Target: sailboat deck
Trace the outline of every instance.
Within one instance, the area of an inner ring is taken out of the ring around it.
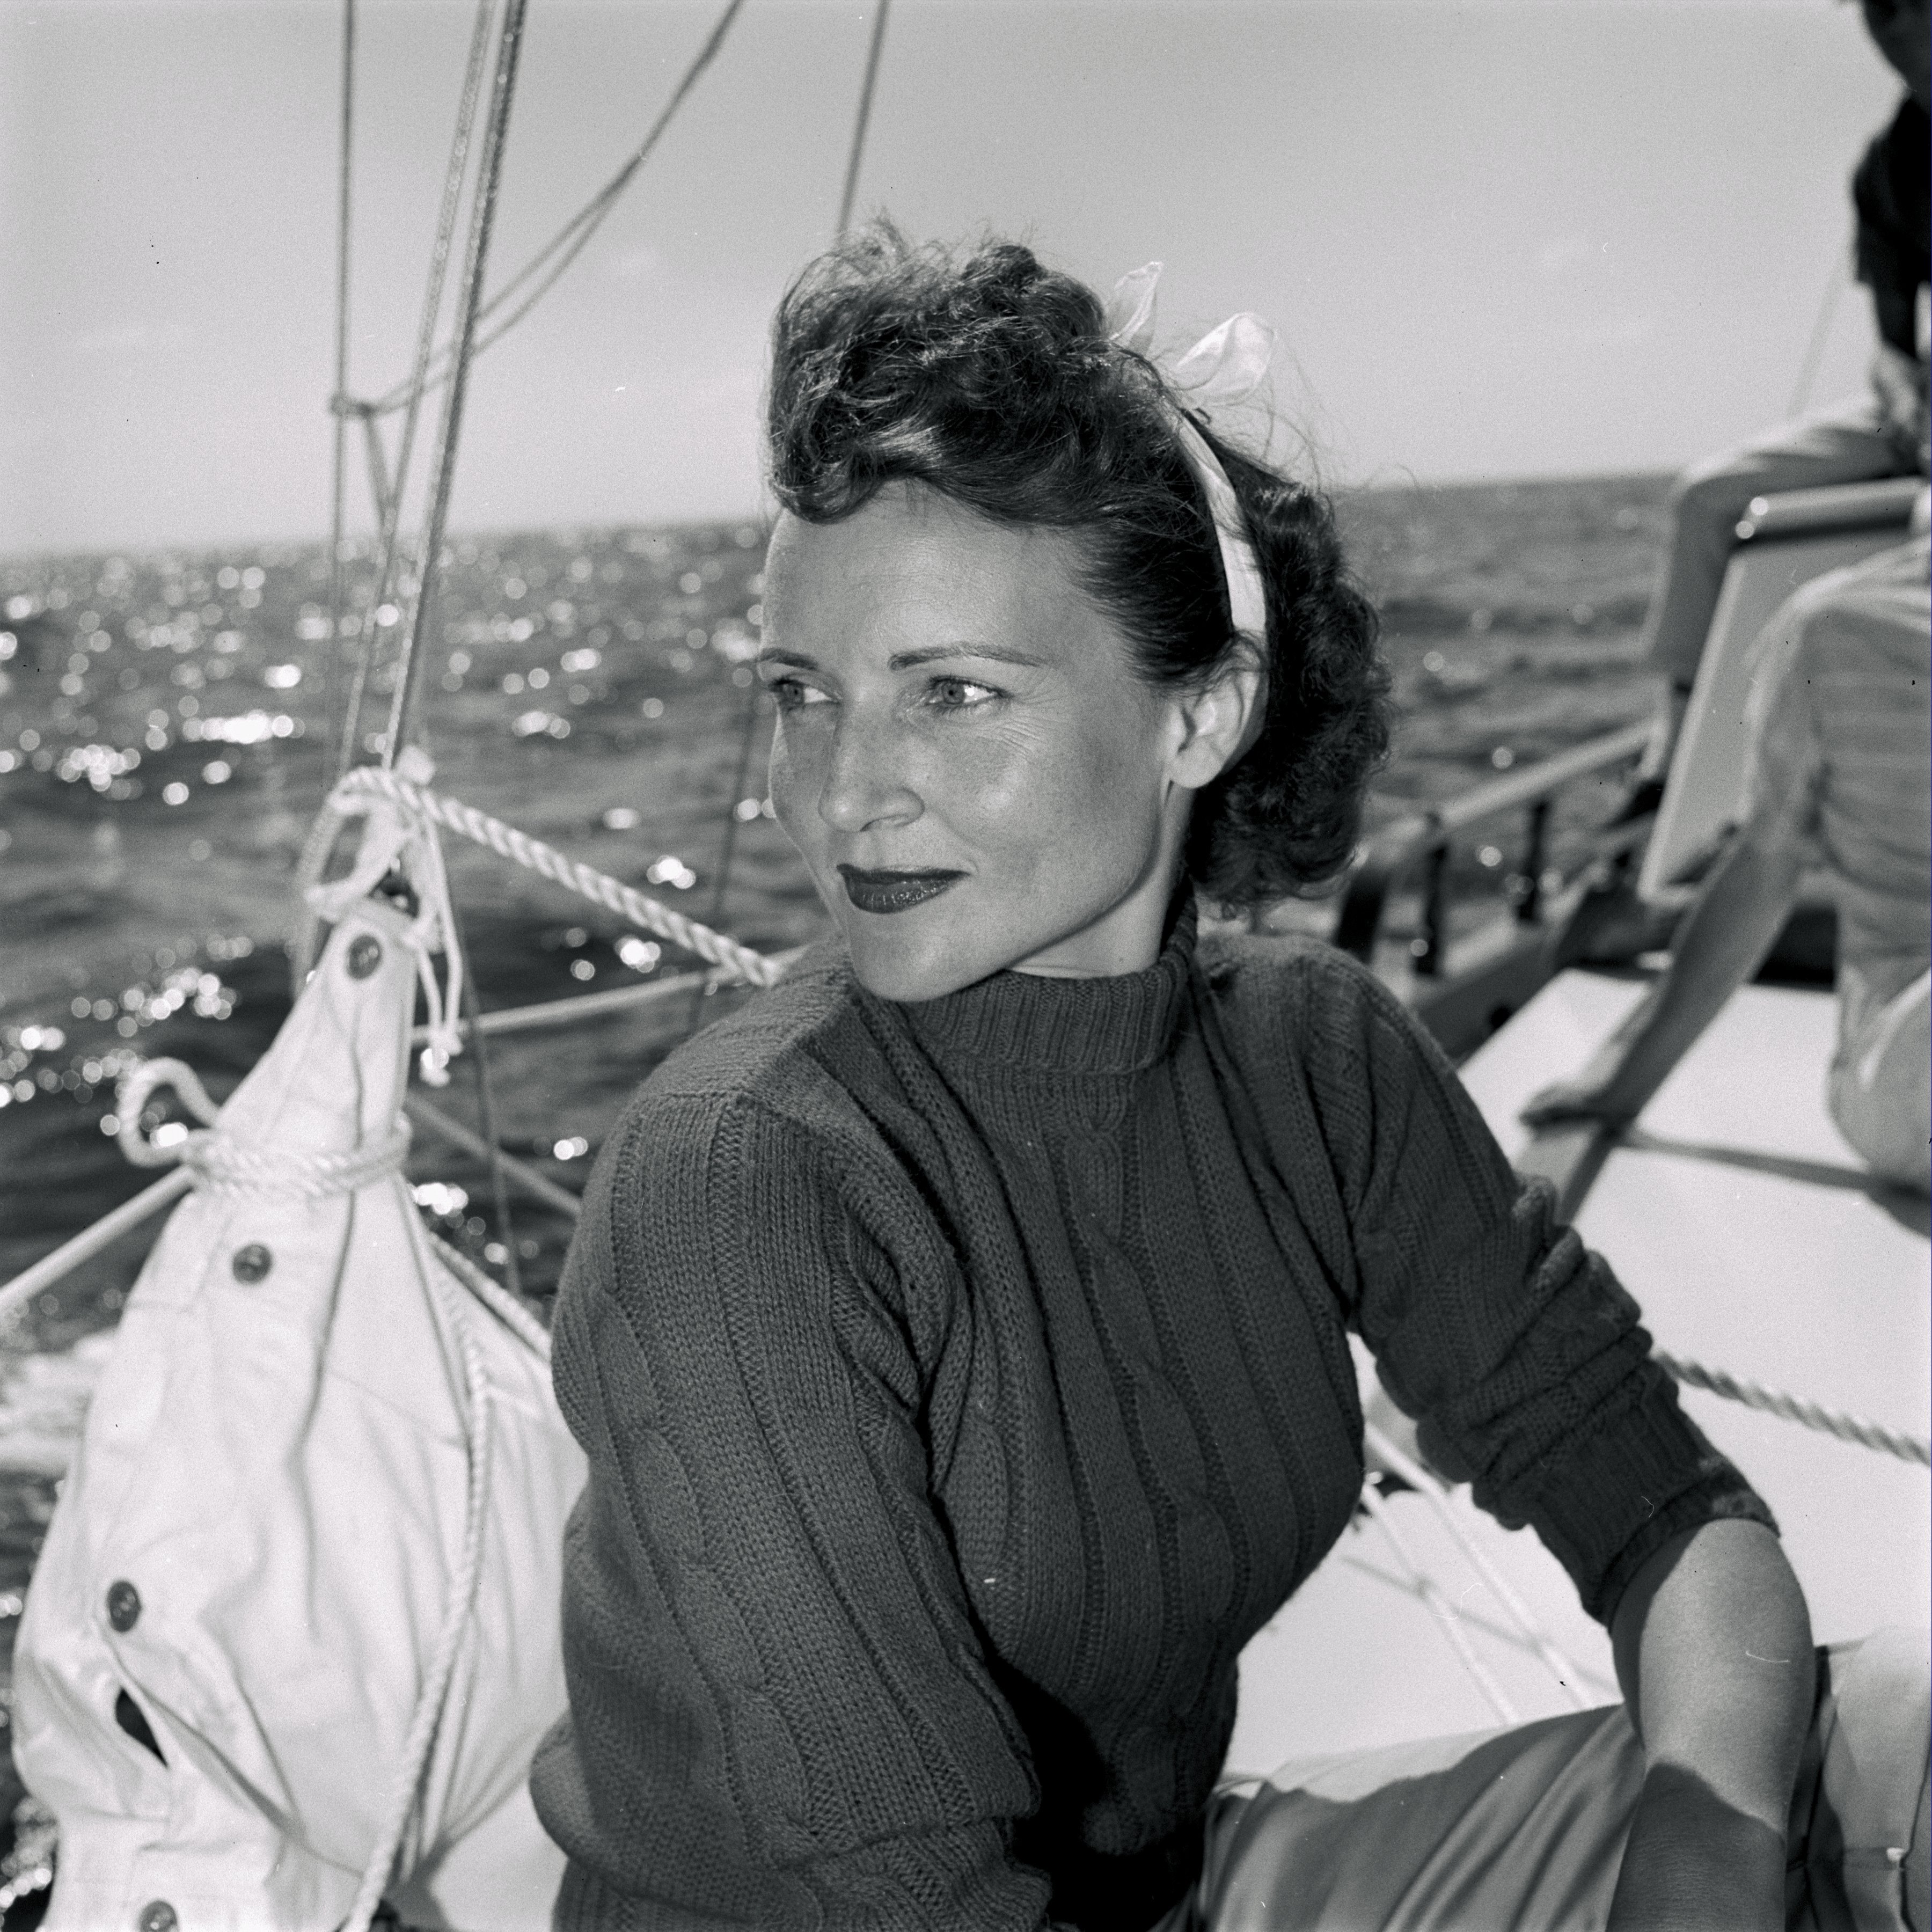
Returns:
[[[1824,1110],[1834,1003],[1823,992],[1753,986],[1737,993],[1602,1168],[1576,1220],[1637,1298],[1660,1348],[1922,1435],[1932,1404],[1927,1224],[1924,1205],[1873,1186]],[[1262,1772],[1288,1758],[1482,1727],[1498,1720],[1376,1529],[1360,1520],[1327,1563],[1243,1654],[1243,1702],[1228,1768]],[[1854,1636],[1880,1624],[1931,1622],[1932,1499],[1926,1470],[1688,1388],[1685,1408],[1758,1486],[1777,1514],[1821,1642]],[[1637,980],[1570,972],[1550,983],[1463,1068],[1465,1081],[1507,1152],[1517,1156],[1528,1142],[1516,1111],[1544,1084],[1576,1072],[1645,990]],[[1472,1646],[1526,1719],[1567,1708],[1564,1694],[1514,1632],[1491,1592],[1414,1496],[1397,1496],[1389,1505],[1461,1621]],[[1563,1574],[1526,1532],[1511,1534],[1472,1515],[1484,1547],[1577,1665],[1592,1702],[1615,1697],[1606,1640],[1577,1608]]]

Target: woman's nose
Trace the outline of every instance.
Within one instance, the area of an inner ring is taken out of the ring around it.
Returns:
[[[854,706],[846,709],[834,725],[818,809],[824,821],[842,833],[858,833],[876,824],[906,824],[918,817],[924,808],[908,768],[909,747],[890,718],[868,717]]]

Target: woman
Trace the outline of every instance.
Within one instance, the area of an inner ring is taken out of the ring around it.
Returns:
[[[1621,1926],[1784,1924],[1785,1820],[1814,1698],[1808,1617],[1762,1503],[1681,1414],[1626,1294],[1510,1172],[1442,1057],[1370,977],[1324,947],[1198,942],[1194,898],[1243,907],[1321,882],[1345,862],[1387,726],[1372,613],[1347,578],[1324,505],[1187,422],[1145,355],[1149,308],[1113,332],[1091,292],[1007,245],[957,262],[876,230],[808,269],[777,316],[770,435],[780,518],[767,568],[761,674],[778,704],[771,795],[838,929],[770,994],[675,1054],[649,1081],[598,1164],[559,1305],[556,1380],[592,1472],[568,1540],[565,1646],[573,1711],[538,1759],[538,1808],[571,1857],[560,1927],[1102,1928],[1305,1922],[1252,1897],[1300,1855],[1287,1811],[1214,1793],[1234,1712],[1237,1654],[1341,1533],[1362,1481],[1361,1424],[1345,1331],[1358,1328],[1435,1458],[1508,1522],[1532,1522],[1612,1629],[1642,1750],[1619,1717],[1624,1807],[1601,1830]]]

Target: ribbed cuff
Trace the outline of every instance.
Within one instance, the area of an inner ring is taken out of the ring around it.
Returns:
[[[1726,1516],[1757,1521],[1776,1531],[1772,1514],[1731,1463],[1716,1450],[1678,1405],[1675,1387],[1655,1365],[1646,1365],[1652,1381],[1637,1402],[1580,1443],[1545,1474],[1524,1514],[1574,1580],[1586,1611],[1607,1626],[1624,1588],[1646,1560],[1673,1535],[1706,1521]]]

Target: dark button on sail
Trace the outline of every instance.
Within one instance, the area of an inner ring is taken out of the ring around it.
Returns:
[[[179,1923],[177,1913],[170,1904],[164,1900],[158,1899],[151,1901],[141,1910],[136,1922],[138,1932],[176,1932]]]
[[[116,1631],[125,1634],[134,1627],[140,1616],[142,1606],[139,1592],[132,1582],[124,1579],[112,1582],[106,1592],[106,1603],[110,1623]]]
[[[348,948],[346,958],[347,968],[351,977],[360,980],[372,975],[381,962],[382,950],[380,940],[365,934],[356,939]]]
[[[271,1250],[260,1243],[245,1244],[234,1253],[231,1263],[232,1270],[237,1280],[249,1286],[262,1281],[270,1272],[274,1262]]]

